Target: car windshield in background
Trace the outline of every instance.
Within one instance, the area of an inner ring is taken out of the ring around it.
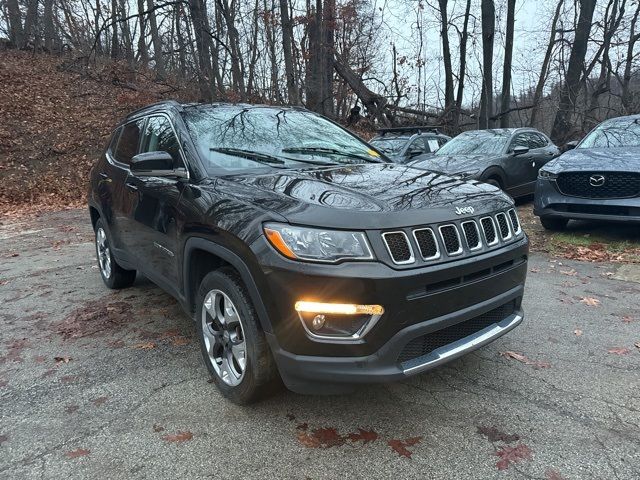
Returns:
[[[373,139],[370,143],[378,149],[383,152],[387,154],[399,154],[407,142],[408,138],[397,137],[395,138],[385,138]]]
[[[441,147],[435,154],[437,156],[460,155],[480,155],[497,154],[501,153],[510,137],[508,134],[483,132],[470,132],[463,133],[454,138]]]
[[[221,106],[191,107],[184,111],[183,118],[194,141],[209,169],[241,170],[268,166],[274,168],[300,167],[306,164],[317,165],[376,163],[383,161],[378,154],[365,143],[333,123],[313,113],[307,111],[268,107]]]
[[[577,148],[604,148],[627,147],[640,147],[640,123],[639,119],[621,119],[602,123],[583,139]]]

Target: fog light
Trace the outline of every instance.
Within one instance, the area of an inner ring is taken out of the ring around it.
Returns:
[[[324,326],[325,322],[325,316],[323,315],[317,315],[313,318],[312,322],[312,326],[314,330],[319,330]]]
[[[379,305],[364,305],[350,304],[328,303],[298,301],[295,305],[295,310],[301,313],[319,313],[330,314],[353,315],[382,315],[384,312],[384,308]]]

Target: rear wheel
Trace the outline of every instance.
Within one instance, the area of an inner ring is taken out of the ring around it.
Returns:
[[[503,188],[501,180],[497,177],[491,177],[487,179],[486,178],[485,183],[486,183],[494,186],[502,190]]]
[[[253,305],[239,276],[231,268],[212,272],[205,276],[198,291],[197,306],[198,318],[197,325],[202,355],[214,382],[223,395],[236,404],[247,404],[255,401],[265,394],[269,393],[276,384],[278,376],[276,367]]]
[[[136,274],[136,270],[126,270],[118,265],[113,255],[109,240],[106,233],[106,229],[101,219],[96,222],[95,229],[95,238],[96,252],[100,273],[103,281],[108,288],[115,289],[121,289],[131,286],[135,280]]]
[[[566,227],[568,223],[568,219],[556,217],[540,217],[540,221],[543,227],[547,230],[554,231],[558,231],[562,230]]]

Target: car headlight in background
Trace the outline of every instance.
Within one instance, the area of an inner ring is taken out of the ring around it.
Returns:
[[[343,231],[302,227],[283,224],[270,223],[264,226],[265,235],[273,247],[284,256],[291,259],[330,263],[335,263],[342,260],[370,260],[374,258],[370,247],[363,232]]]
[[[542,169],[540,169],[538,173],[539,178],[547,180],[551,180],[559,178],[558,177],[558,175],[549,171]]]

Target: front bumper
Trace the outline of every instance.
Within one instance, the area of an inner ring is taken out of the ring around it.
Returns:
[[[410,270],[396,270],[377,262],[336,265],[315,265],[289,261],[279,256],[266,244],[253,245],[264,274],[263,296],[269,299],[269,315],[273,328],[266,336],[284,382],[291,390],[303,393],[336,393],[351,390],[355,384],[399,380],[445,363],[486,344],[516,327],[524,319],[521,305],[527,269],[528,241],[523,238],[498,250],[473,257]],[[348,343],[338,343],[309,338],[292,307],[296,301],[311,296],[317,300],[340,303],[379,304],[384,306],[386,312],[364,338]],[[452,329],[456,330],[434,347],[408,357],[404,354],[409,344],[423,338],[432,338]],[[506,305],[510,308],[502,314],[486,317]]]
[[[534,207],[534,215],[541,217],[555,217],[571,219],[598,220],[626,222],[640,222],[640,198],[604,199],[594,199],[568,196],[560,193],[554,181],[538,178],[536,185]]]

